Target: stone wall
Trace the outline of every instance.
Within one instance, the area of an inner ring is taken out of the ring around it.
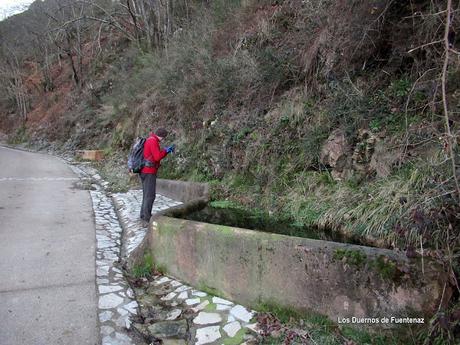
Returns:
[[[183,181],[169,180],[163,179],[157,179],[157,183],[156,187],[158,193],[172,199],[177,200],[183,202],[188,202],[200,199],[209,200],[209,188],[208,184],[204,183],[200,183]]]
[[[296,309],[321,313],[336,321],[340,318],[363,317],[381,317],[402,316],[425,317],[433,313],[438,305],[445,277],[433,261],[424,258],[424,273],[421,272],[421,259],[410,259],[394,251],[332,242],[299,238],[159,216],[151,224],[151,228],[146,243],[153,256],[155,263],[169,274],[198,288],[214,291],[221,296],[257,309],[259,303],[264,302]]]

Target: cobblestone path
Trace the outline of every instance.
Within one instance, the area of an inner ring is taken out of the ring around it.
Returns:
[[[128,335],[127,331],[130,327],[130,315],[136,314],[138,305],[134,298],[133,292],[124,278],[123,274],[119,267],[119,263],[122,229],[119,223],[110,198],[101,191],[92,191],[91,195],[93,202],[95,217],[96,228],[97,250],[96,255],[97,277],[96,281],[99,295],[98,310],[102,340],[102,345],[129,345],[133,343],[132,337]]]

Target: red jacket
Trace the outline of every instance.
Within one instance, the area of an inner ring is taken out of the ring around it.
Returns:
[[[157,167],[146,167],[142,168],[141,173],[150,174],[156,174],[160,166],[160,162],[167,154],[166,150],[160,148],[160,143],[159,139],[155,134],[151,133],[149,138],[145,141],[144,148],[144,159],[150,162],[157,163]]]

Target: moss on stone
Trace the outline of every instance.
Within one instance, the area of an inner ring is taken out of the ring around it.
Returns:
[[[181,231],[184,225],[184,221],[175,219],[161,218],[157,220],[158,225],[157,227],[159,234],[164,235],[169,235],[167,236],[173,235],[179,231]]]
[[[401,272],[398,268],[396,262],[385,256],[383,255],[378,257],[373,261],[372,261],[371,265],[379,274],[382,279],[390,280],[393,281],[397,280],[401,276]]]
[[[366,260],[366,256],[363,252],[359,250],[343,249],[338,249],[334,252],[333,259],[342,261],[343,260],[344,260],[349,264],[357,266],[361,266]]]

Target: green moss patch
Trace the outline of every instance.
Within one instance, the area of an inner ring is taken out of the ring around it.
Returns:
[[[347,263],[352,265],[359,266],[363,265],[366,260],[366,256],[363,252],[359,250],[337,249],[333,255],[333,259],[343,261],[344,259]]]
[[[216,304],[212,303],[208,304],[204,309],[206,311],[215,311],[217,307]]]
[[[396,262],[385,256],[381,255],[371,263],[371,267],[373,267],[378,272],[382,279],[390,280],[394,281],[399,279],[402,273],[398,268]]]

